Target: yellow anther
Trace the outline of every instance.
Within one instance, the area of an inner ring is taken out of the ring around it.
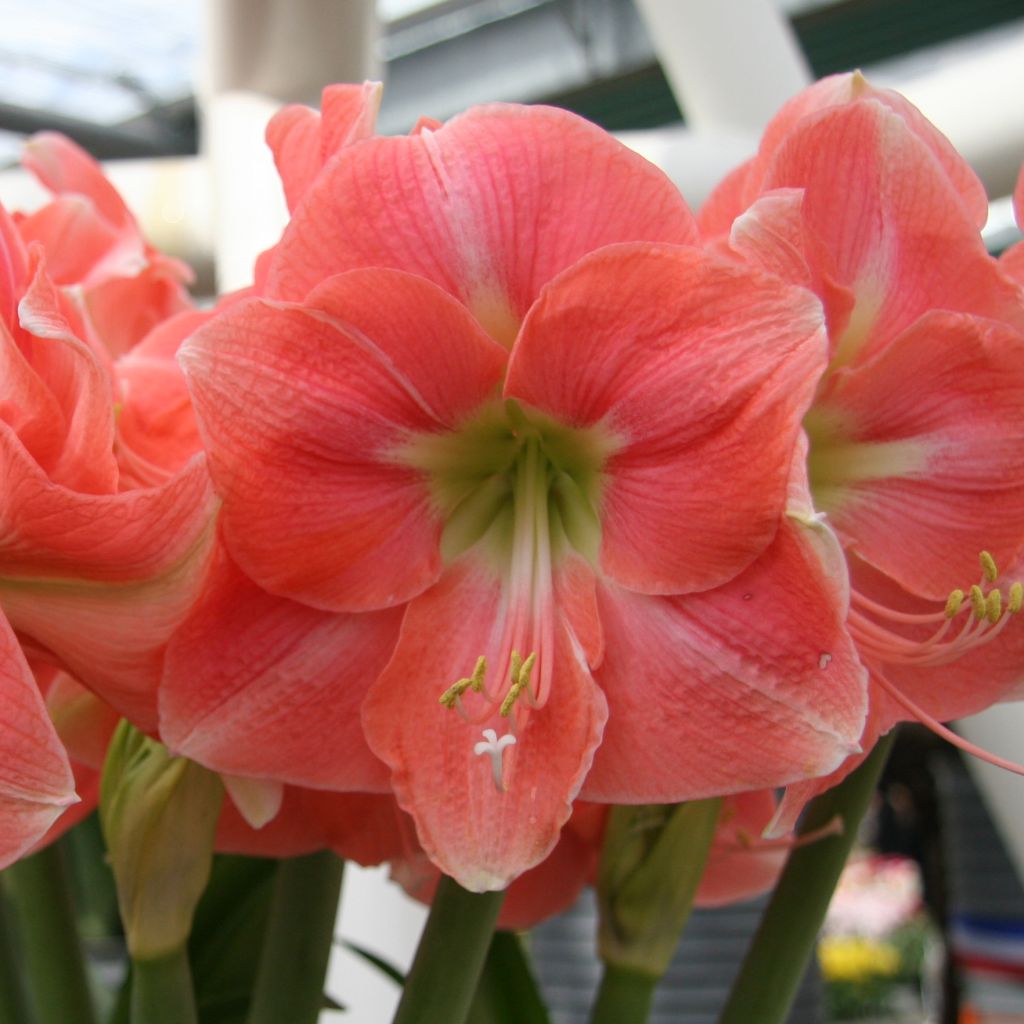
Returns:
[[[501,705],[500,710],[501,715],[507,717],[510,713],[516,701],[529,684],[531,672],[536,662],[536,653],[531,653],[524,662],[518,652],[513,651],[510,660],[510,677],[512,685]]]
[[[975,616],[980,620],[986,617],[987,613],[987,606],[985,596],[979,585],[973,585],[970,589],[970,598]]]
[[[1009,588],[1009,596],[1007,612],[1011,614],[1015,614],[1019,612],[1024,602],[1024,585],[1020,582],[1016,582]]]
[[[963,603],[965,596],[964,592],[960,589],[954,589],[948,596],[945,608],[945,613],[946,617],[952,619],[959,611]]]
[[[988,593],[986,603],[986,617],[991,624],[997,623],[1002,613],[1002,596],[1001,591],[997,589],[993,589]]]
[[[485,656],[479,656],[471,676],[467,678],[460,679],[446,689],[439,699],[439,703],[448,708],[453,708],[458,698],[468,690],[479,693],[483,691],[487,665]]]
[[[999,574],[997,566],[993,557],[988,551],[982,550],[979,555],[979,559],[985,579],[990,583],[995,582]]]

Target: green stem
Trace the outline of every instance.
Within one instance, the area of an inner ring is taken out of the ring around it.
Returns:
[[[197,1024],[198,1019],[191,974],[185,946],[158,959],[133,961],[131,983],[131,1024]]]
[[[647,1020],[659,977],[639,971],[606,963],[591,1015],[591,1024],[638,1024]]]
[[[464,1024],[474,995],[504,896],[504,891],[477,894],[468,892],[447,876],[442,876],[435,894],[430,912],[392,1024],[423,1024],[426,1020],[448,1024]]]
[[[5,873],[8,893],[16,910],[29,989],[41,1024],[95,1024],[96,1019],[92,1003],[66,866],[59,845],[52,844],[44,849],[11,865]]]
[[[261,959],[246,1024],[316,1024],[324,1002],[324,981],[333,935],[345,862],[328,850],[282,861],[278,868]]]
[[[0,890],[0,1020],[6,1024],[33,1024],[34,1019],[29,1004],[27,991],[21,969],[21,952],[14,933],[7,902]]]
[[[839,785],[818,797],[810,806],[798,831],[801,836],[823,828],[838,815],[843,821],[843,831],[793,850],[764,914],[718,1024],[783,1024],[811,956],[832,894],[854,842],[860,822],[869,805],[895,735],[891,733],[878,742],[868,758]]]

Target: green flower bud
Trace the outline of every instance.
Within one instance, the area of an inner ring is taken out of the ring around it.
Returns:
[[[122,720],[110,744],[101,782],[100,819],[117,888],[119,905],[130,954],[134,960],[153,960],[180,949],[188,939],[195,907],[207,883],[211,871],[214,836],[224,788],[218,775],[184,758],[171,756],[165,747]]]
[[[611,811],[602,855],[597,888],[600,919],[598,941],[600,956],[610,966],[659,978],[665,973],[688,917],[715,831],[720,805],[718,798],[675,805],[644,805],[615,807]]]

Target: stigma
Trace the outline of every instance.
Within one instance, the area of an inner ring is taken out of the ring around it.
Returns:
[[[494,785],[498,792],[505,792],[503,755],[506,748],[517,743],[516,736],[511,733],[506,733],[499,738],[495,730],[489,728],[483,730],[484,739],[475,744],[473,750],[475,755],[480,756],[487,755],[490,759],[490,763]]]
[[[930,612],[912,613],[900,612],[879,603],[853,590],[848,622],[861,652],[882,662],[922,667],[947,664],[992,641],[1006,628],[1010,618],[1020,612],[1024,601],[1024,587],[1019,580],[1000,588],[1000,572],[992,555],[986,550],[979,554],[981,579],[965,589],[957,588],[951,590],[943,606]],[[930,634],[926,632],[928,627],[934,627]]]

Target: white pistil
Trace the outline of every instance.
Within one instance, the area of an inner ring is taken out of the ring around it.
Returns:
[[[516,744],[516,737],[510,732],[498,738],[495,730],[488,728],[483,731],[484,740],[477,742],[474,747],[474,754],[478,756],[487,754],[490,758],[493,779],[496,789],[500,792],[505,792],[503,777],[503,753],[506,747]]]

